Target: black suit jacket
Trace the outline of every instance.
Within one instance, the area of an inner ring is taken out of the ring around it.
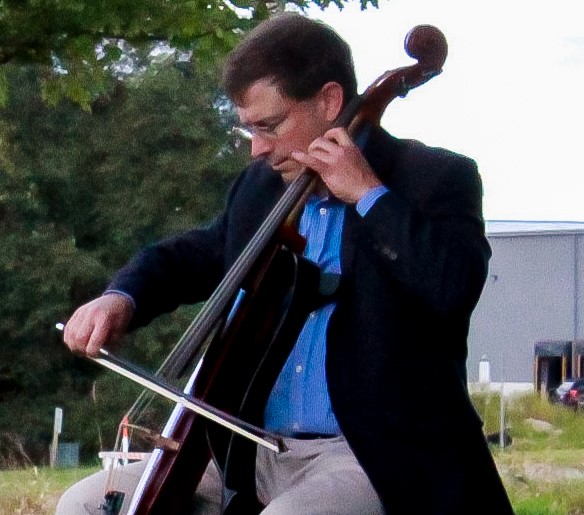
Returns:
[[[389,513],[478,513],[476,506],[465,503],[491,489],[494,513],[510,513],[508,502],[483,437],[480,420],[470,402],[466,386],[467,336],[471,314],[480,296],[487,272],[490,249],[485,237],[481,203],[482,187],[474,161],[443,149],[428,147],[418,142],[399,140],[380,130],[370,134],[363,153],[390,192],[379,199],[364,218],[348,205],[342,237],[341,260],[342,277],[336,307],[328,329],[326,372],[332,405],[344,435],[373,483]],[[136,327],[181,304],[205,300],[246,245],[285,188],[281,178],[262,161],[253,163],[241,174],[231,190],[225,211],[210,228],[194,230],[141,251],[116,277],[109,287],[124,290],[134,297],[137,307],[133,323]]]

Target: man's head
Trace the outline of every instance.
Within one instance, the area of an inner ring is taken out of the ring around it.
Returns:
[[[358,93],[350,48],[330,27],[297,14],[288,13],[273,18],[261,24],[249,34],[229,56],[224,66],[223,83],[228,94],[235,103],[241,122],[251,131],[251,153],[254,158],[264,158],[287,180],[291,180],[303,169],[298,163],[290,159],[290,152],[294,150],[306,150],[312,141],[330,128],[342,109]]]
[[[254,83],[262,79],[269,79],[279,86],[281,94],[295,100],[305,100],[312,97],[327,82],[335,82],[342,86],[345,104],[357,95],[357,85],[350,47],[332,28],[320,22],[309,19],[299,14],[284,13],[265,21],[248,34],[240,44],[230,53],[223,67],[223,84],[227,93],[234,102],[238,105],[243,93]]]

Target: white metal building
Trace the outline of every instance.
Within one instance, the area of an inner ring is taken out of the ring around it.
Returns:
[[[468,374],[470,383],[478,381],[480,360],[486,358],[490,364],[490,379],[495,382],[516,383],[537,383],[535,348],[536,342],[563,343],[584,339],[584,222],[547,222],[487,221],[487,235],[493,251],[488,279],[472,319],[469,340]],[[564,378],[573,374],[570,358],[562,362]]]

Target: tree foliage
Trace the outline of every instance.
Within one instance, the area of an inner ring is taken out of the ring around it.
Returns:
[[[219,94],[207,77],[170,64],[135,87],[120,82],[111,93],[93,102],[91,114],[68,101],[51,108],[42,101],[38,67],[8,67],[11,94],[6,107],[1,110],[0,143],[0,292],[0,433],[24,430],[29,447],[33,441],[46,451],[54,406],[65,406],[66,415],[87,421],[95,408],[89,404],[94,380],[99,377],[97,391],[112,391],[110,375],[101,375],[92,364],[71,355],[62,344],[54,323],[65,320],[76,306],[101,292],[112,273],[137,249],[168,234],[209,222],[222,206],[224,194],[235,172],[242,167],[247,152],[236,148],[228,130],[234,123],[229,110],[218,112]],[[133,337],[143,363],[154,367],[187,325],[186,313],[179,313]],[[66,437],[97,445],[96,424],[70,424]],[[131,403],[130,395],[96,401],[110,407],[101,414],[121,414]],[[124,379],[115,384],[118,391],[128,389]],[[111,434],[119,419],[108,421]]]
[[[139,49],[148,49],[161,41],[194,56],[196,61],[211,62],[231,48],[241,31],[247,29],[276,9],[282,9],[289,4],[302,9],[314,3],[324,9],[331,1],[341,8],[345,0],[277,0],[273,2],[262,0],[238,0],[232,3],[221,0],[0,0],[0,65],[10,62],[42,64],[45,68],[42,80],[44,98],[53,104],[63,95],[88,108],[93,97],[106,91],[111,68],[115,68],[121,54],[120,41]],[[6,101],[8,82],[0,66],[0,105]],[[377,5],[377,0],[360,0],[363,9],[367,4]]]

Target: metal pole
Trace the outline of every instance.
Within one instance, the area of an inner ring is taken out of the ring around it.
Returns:
[[[505,382],[501,383],[500,396],[500,425],[499,444],[501,448],[505,448],[505,432],[506,428],[505,417],[505,405],[504,390]]]

